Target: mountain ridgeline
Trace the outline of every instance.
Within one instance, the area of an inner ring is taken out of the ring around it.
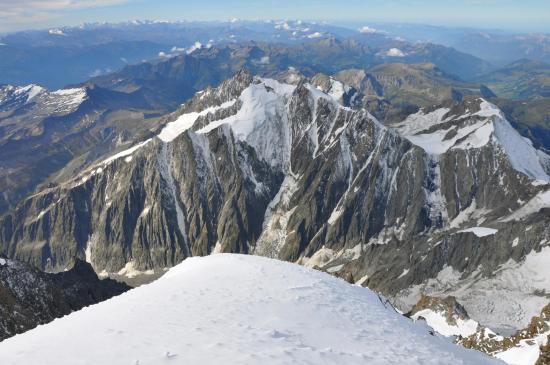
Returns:
[[[526,286],[495,279],[494,272],[503,265],[518,265],[533,255],[546,255],[550,240],[548,206],[549,157],[518,134],[497,107],[478,97],[467,97],[418,110],[399,122],[384,125],[355,103],[361,92],[329,77],[309,80],[291,72],[281,81],[255,77],[243,70],[217,87],[200,92],[166,118],[158,134],[114,155],[100,160],[71,178],[36,193],[0,219],[0,252],[50,271],[61,271],[74,256],[90,261],[97,273],[145,273],[173,266],[188,257],[223,252],[258,254],[313,266],[374,289],[390,297],[401,309],[408,310],[424,292],[451,291],[475,318],[497,329],[521,326],[541,309],[535,306],[546,300],[537,294],[546,289],[547,282],[524,277],[516,279]],[[513,320],[490,308],[508,295],[523,312]],[[465,286],[492,284],[492,293],[463,290]],[[445,285],[433,281],[441,275],[447,275]]]

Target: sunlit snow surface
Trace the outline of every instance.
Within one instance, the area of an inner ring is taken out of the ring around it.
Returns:
[[[424,327],[414,323],[397,313],[367,289],[352,285],[323,273],[292,264],[259,257],[220,254],[204,258],[192,258],[173,268],[163,277],[154,283],[140,287],[113,299],[85,309],[0,343],[0,357],[2,365],[15,364],[67,365],[84,364],[299,364],[501,364],[485,355],[459,347],[442,338],[429,335]]]
[[[492,235],[497,234],[498,230],[490,228],[484,227],[473,227],[459,231],[460,233],[465,232],[470,232],[474,234],[478,237],[483,237]]]

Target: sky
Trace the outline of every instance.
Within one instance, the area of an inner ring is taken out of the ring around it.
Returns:
[[[0,32],[74,25],[90,22],[117,22],[137,19],[160,20],[223,20],[235,17],[241,19],[293,19],[362,22],[397,22],[484,28],[498,28],[506,30],[537,31],[550,32],[550,0],[337,0],[204,0],[200,1],[194,0],[0,0]]]

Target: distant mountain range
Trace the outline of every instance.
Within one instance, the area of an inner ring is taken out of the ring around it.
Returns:
[[[134,22],[118,24],[96,24],[39,31],[32,31],[9,34],[0,38],[0,83],[22,86],[31,83],[54,89],[81,82],[93,76],[111,73],[129,64],[190,52],[198,46],[215,45],[219,47],[230,44],[254,41],[283,46],[297,46],[286,52],[294,54],[291,60],[296,68],[305,64],[312,65],[313,61],[299,58],[306,52],[317,52],[317,61],[329,61],[327,52],[338,50],[333,44],[348,44],[348,49],[340,49],[338,57],[347,51],[351,66],[367,67],[389,60],[411,63],[432,62],[447,72],[465,79],[472,78],[492,69],[489,63],[450,48],[427,43],[410,43],[384,33],[370,32],[318,23],[309,23],[294,21],[280,21],[262,22],[236,21],[223,23],[202,23]],[[333,66],[326,62],[315,62],[318,71],[329,72],[319,67],[342,68],[343,59]],[[324,48],[324,60],[319,59]]]
[[[372,23],[370,29],[379,33],[386,34],[401,38],[410,42],[429,42],[444,45],[475,56],[488,61],[497,66],[501,67],[521,59],[531,59],[550,63],[550,34],[541,32],[528,32],[518,33],[495,29],[435,26],[419,24],[406,24]],[[364,25],[363,23],[345,23],[346,27],[358,28]]]

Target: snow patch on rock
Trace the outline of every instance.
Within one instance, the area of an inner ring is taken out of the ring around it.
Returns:
[[[484,237],[496,234],[499,230],[485,227],[472,227],[470,228],[469,228],[458,231],[459,233],[463,233],[470,232],[474,234],[478,237]]]
[[[425,309],[415,313],[411,318],[416,321],[420,319],[424,319],[427,325],[434,329],[438,333],[446,337],[457,336],[467,337],[476,333],[478,327],[478,323],[471,319],[454,318],[455,324],[450,324],[444,313],[430,309]]]

